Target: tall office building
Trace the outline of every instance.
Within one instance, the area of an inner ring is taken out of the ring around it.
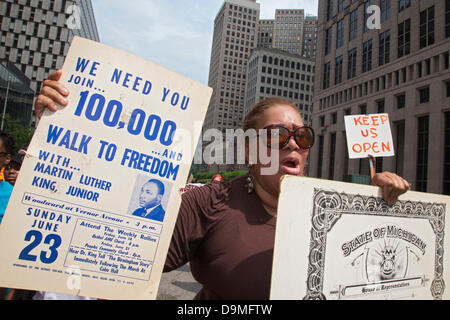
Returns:
[[[345,134],[344,115],[355,114],[389,113],[395,156],[377,159],[377,171],[394,171],[411,183],[414,190],[436,193],[450,194],[450,0],[371,0],[365,1],[343,0],[319,0],[319,28],[314,99],[313,126],[318,135],[315,146],[310,152],[311,176],[342,180],[350,175],[369,174],[368,160],[349,160]],[[379,6],[380,16],[368,14],[366,9],[371,5]],[[380,21],[380,29],[373,22]]]
[[[306,16],[304,20],[303,29],[302,49],[301,56],[309,58],[315,58],[316,55],[317,45],[318,23],[317,16]]]
[[[317,33],[318,29],[317,22],[317,17],[308,15],[305,18],[304,9],[276,9],[274,19],[261,19],[258,31],[258,42],[257,47],[272,48],[282,50],[292,54],[296,54],[308,58],[315,58],[317,42]]]
[[[275,14],[274,31],[273,48],[282,50],[293,54],[302,55],[303,32],[304,9],[276,9]]]
[[[228,128],[240,128],[244,117],[245,89],[248,59],[252,49],[256,47],[257,41],[257,33],[259,21],[259,11],[260,7],[256,0],[225,0],[214,21],[214,28],[208,85],[214,89],[202,129],[216,128],[223,131]]]
[[[249,61],[246,92],[246,104],[245,113],[247,113],[253,105],[266,98],[275,97],[282,97],[296,104],[302,114],[305,124],[310,124],[312,107],[315,64],[313,60],[304,58],[299,55],[276,49],[264,48],[258,48],[252,51]]]
[[[66,55],[73,37],[77,35],[99,42],[99,38],[91,1],[87,0],[68,1],[64,0],[2,0],[0,4],[1,23],[0,28],[0,60],[7,60],[12,63],[31,80],[30,86],[33,91],[38,92],[44,79],[52,72],[62,67]]]
[[[274,24],[274,20],[272,19],[260,19],[259,22],[257,47],[270,48],[274,47],[273,46],[273,42]]]

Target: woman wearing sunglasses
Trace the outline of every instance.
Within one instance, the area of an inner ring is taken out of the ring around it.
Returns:
[[[269,146],[267,153],[279,152],[279,160],[278,171],[271,175],[262,175],[262,169],[266,167],[257,161],[249,167],[249,174],[227,182],[215,182],[192,190],[183,194],[177,222],[175,227],[164,270],[169,271],[176,269],[189,262],[194,278],[204,286],[195,299],[269,299],[270,285],[278,199],[280,188],[280,178],[285,174],[302,176],[309,150],[314,145],[314,131],[304,125],[301,115],[294,105],[283,99],[273,98],[261,102],[254,106],[244,120],[244,130],[253,129],[263,133],[258,136]],[[40,116],[45,108],[56,111],[55,102],[66,106],[68,91],[58,81],[61,75],[59,71],[49,77],[35,103],[35,115]],[[386,172],[375,174],[371,183],[382,188],[385,200],[390,204],[396,201],[397,197],[409,189],[408,182],[394,174]],[[305,214],[299,202],[299,211],[291,214]],[[277,147],[272,149],[274,142]]]

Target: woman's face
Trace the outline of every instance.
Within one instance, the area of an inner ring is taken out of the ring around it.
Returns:
[[[304,168],[308,155],[308,150],[301,149],[296,143],[292,136],[287,145],[280,150],[278,149],[268,149],[269,156],[273,159],[272,152],[279,152],[279,159],[277,167],[278,169],[276,173],[272,175],[263,175],[260,168],[271,166],[269,165],[263,165],[258,162],[254,167],[252,173],[259,184],[268,192],[275,195],[278,195],[280,188],[280,179],[284,174],[302,176]],[[299,113],[290,106],[286,105],[277,105],[265,110],[263,116],[258,120],[256,130],[262,129],[271,125],[281,125],[292,131],[299,127],[304,126],[303,121]]]

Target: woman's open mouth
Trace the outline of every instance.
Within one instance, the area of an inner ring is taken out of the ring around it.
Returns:
[[[281,171],[284,173],[291,175],[299,175],[300,173],[300,168],[299,161],[297,158],[293,157],[287,157],[281,161]]]

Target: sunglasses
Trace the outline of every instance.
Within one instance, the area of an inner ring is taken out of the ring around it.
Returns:
[[[293,137],[297,145],[302,149],[309,149],[313,146],[315,138],[314,131],[311,127],[305,126],[299,127],[292,131],[285,127],[281,125],[272,125],[263,128],[267,130],[267,134],[265,137],[267,141],[268,146],[274,143],[278,143],[279,149],[283,148],[288,144],[291,137]]]

